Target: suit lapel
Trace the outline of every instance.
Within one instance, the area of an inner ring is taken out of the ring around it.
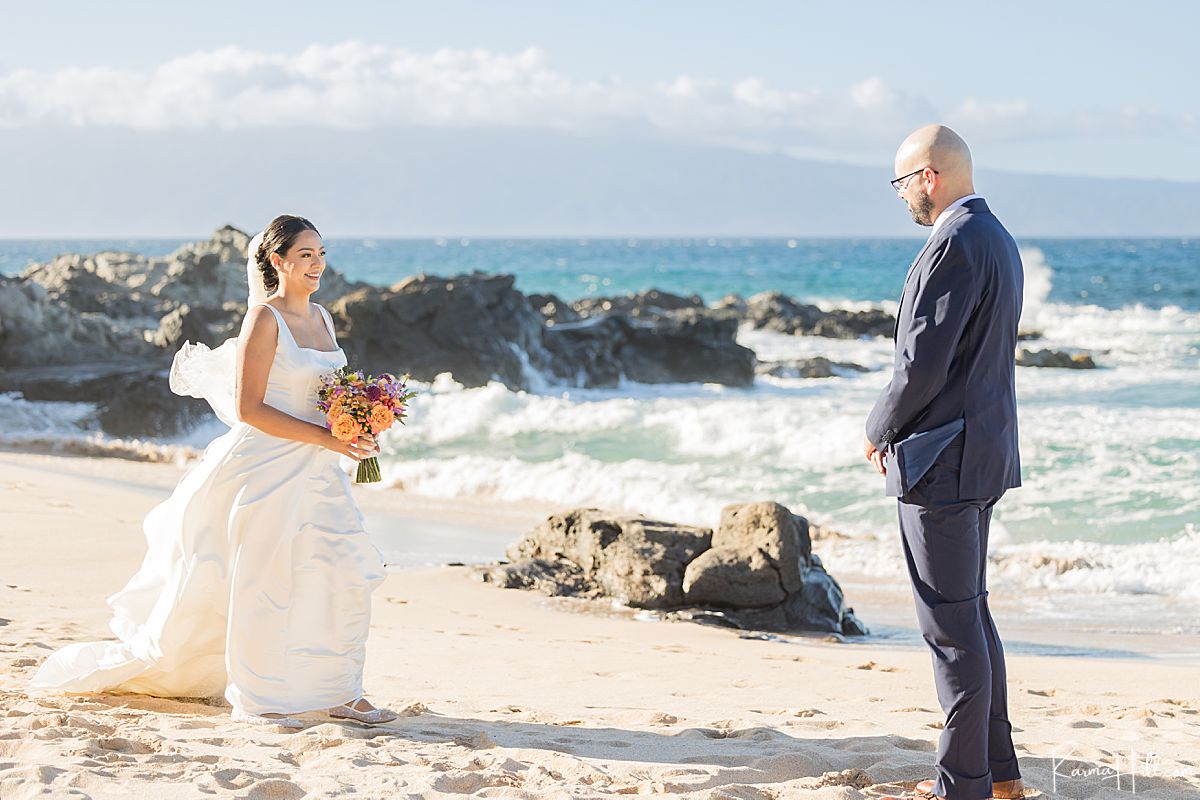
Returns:
[[[898,331],[905,298],[909,291],[910,282],[917,266],[932,243],[934,237],[930,237],[925,244],[912,263],[907,273],[897,311],[896,318],[893,330],[893,342],[898,341]]]
[[[977,198],[958,207],[946,218],[936,232],[931,235],[908,270],[898,307],[893,333],[893,342],[898,341],[898,331],[905,298],[909,292],[910,283],[918,266],[934,241],[942,238],[942,233],[952,221],[969,210],[973,212],[988,211],[987,207],[982,198]]]

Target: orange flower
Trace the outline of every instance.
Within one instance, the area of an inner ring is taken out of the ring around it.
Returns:
[[[337,418],[342,413],[344,404],[344,399],[339,396],[333,400],[333,401],[328,412],[328,417],[331,421]]]
[[[362,431],[361,427],[357,421],[349,414],[343,413],[333,421],[331,430],[334,436],[341,441],[346,442],[354,441],[361,435]]]
[[[370,425],[373,433],[378,433],[387,430],[392,424],[394,420],[394,414],[388,407],[382,404],[377,404],[372,407],[370,417]]]

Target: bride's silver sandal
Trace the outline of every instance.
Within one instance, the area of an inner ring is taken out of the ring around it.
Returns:
[[[349,719],[366,724],[378,724],[395,720],[399,715],[395,712],[385,708],[374,708],[369,711],[361,711],[353,707],[364,699],[362,697],[348,703],[327,710],[330,717],[341,719]]]
[[[271,717],[245,712],[234,708],[230,715],[232,721],[259,726],[273,726],[280,727],[290,730],[300,730],[306,727],[305,723],[301,720],[290,716]]]

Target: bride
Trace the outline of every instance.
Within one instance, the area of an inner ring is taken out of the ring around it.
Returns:
[[[171,369],[171,390],[207,399],[230,430],[209,444],[201,460],[184,475],[169,498],[149,512],[143,524],[148,548],[140,570],[107,602],[114,612],[109,626],[119,641],[73,643],[48,657],[31,681],[34,687],[70,692],[124,691],[171,697],[225,695],[234,720],[293,729],[305,727],[296,714],[323,709],[331,716],[373,724],[396,719],[394,711],[375,707],[363,698],[362,677],[372,591],[386,576],[380,553],[368,538],[338,456],[359,460],[379,452],[376,442],[367,435],[356,444],[339,442],[321,423],[324,415],[315,407],[319,376],[347,364],[326,309],[310,301],[325,267],[325,251],[318,230],[305,218],[281,215],[251,242],[248,255],[249,307],[239,336],[214,349],[185,343]]]

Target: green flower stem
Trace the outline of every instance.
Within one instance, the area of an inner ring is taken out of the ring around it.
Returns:
[[[356,478],[356,483],[372,483],[381,481],[381,474],[378,462],[376,457],[373,456],[359,461]]]

